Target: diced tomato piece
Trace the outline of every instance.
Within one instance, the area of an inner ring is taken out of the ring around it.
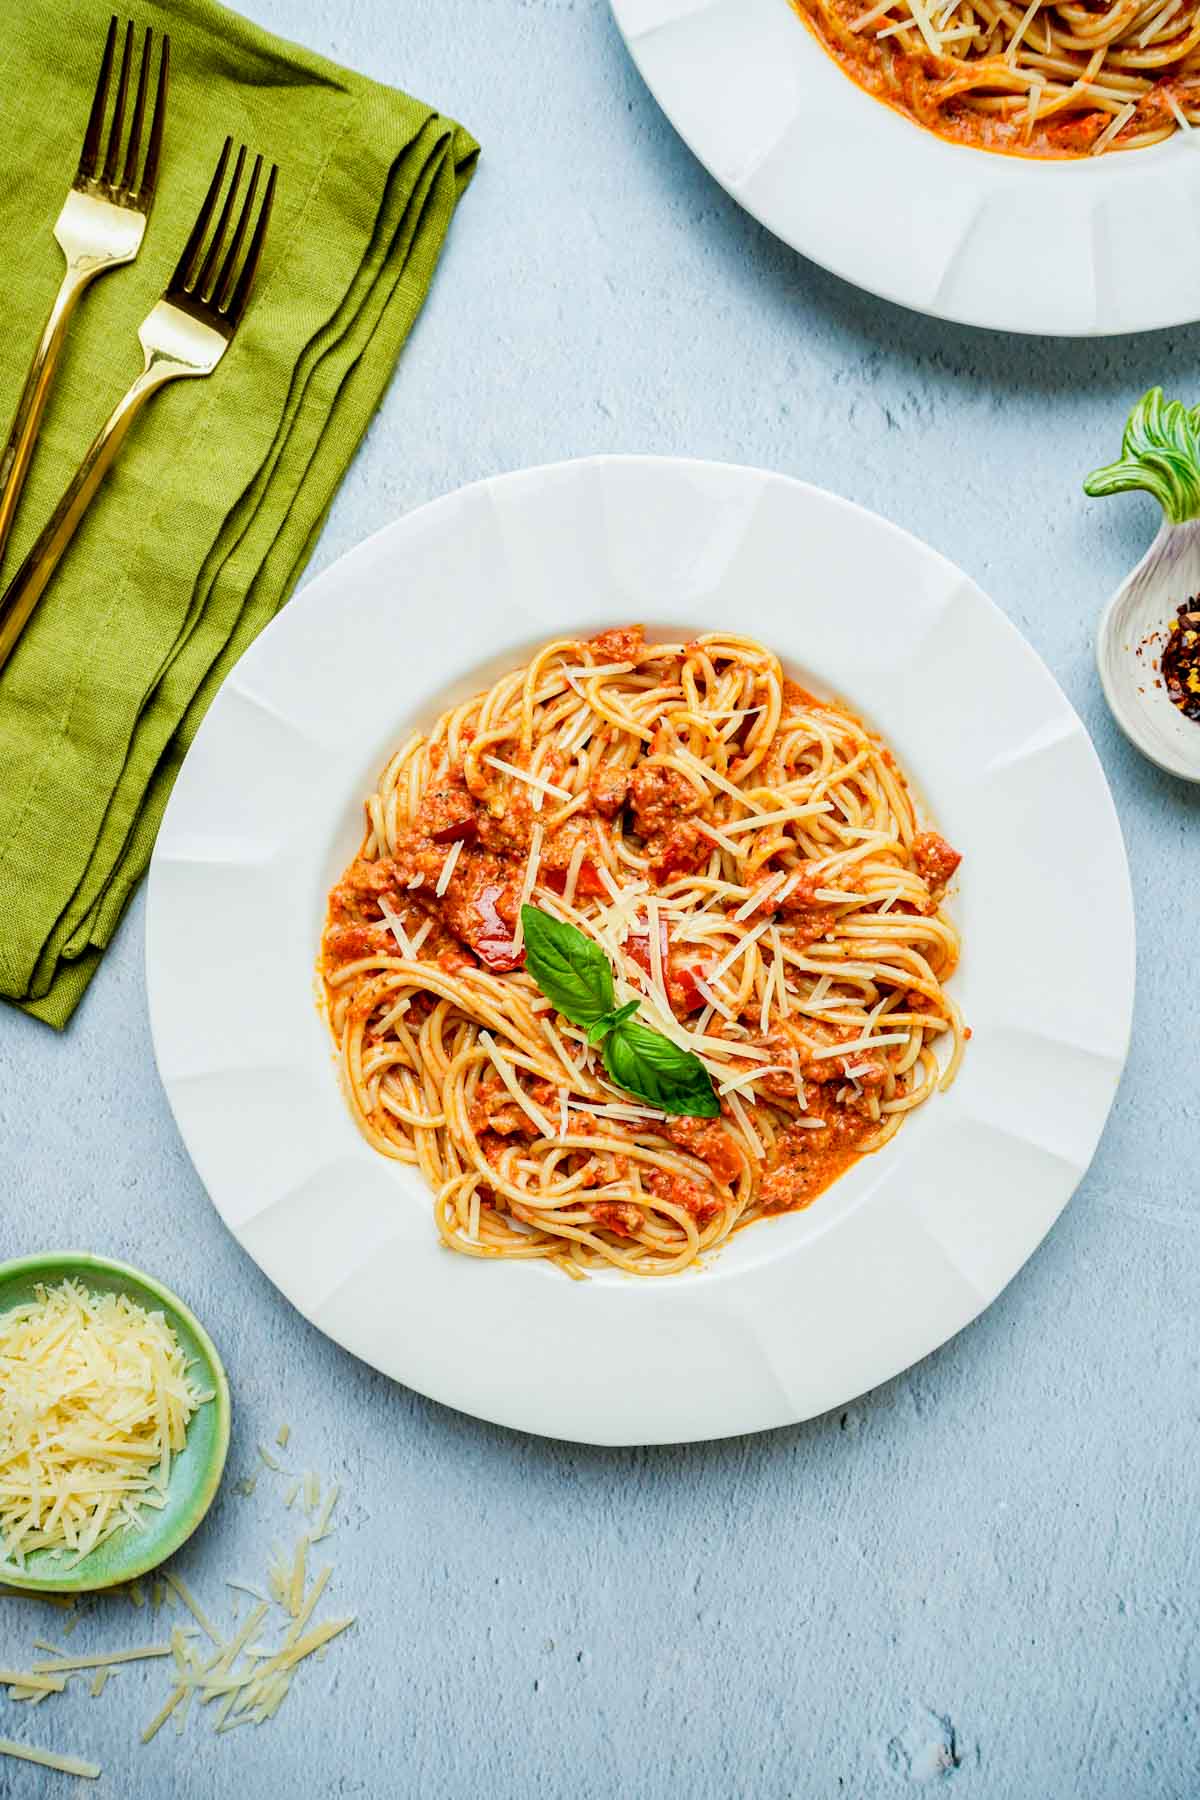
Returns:
[[[629,956],[638,964],[648,976],[651,972],[650,940],[647,933],[631,933],[626,939],[624,947]],[[668,965],[668,935],[666,922],[660,919],[659,924],[660,951],[664,975]]]
[[[672,972],[672,980],[681,991],[683,1007],[687,1013],[702,1011],[707,1002],[697,982],[705,978],[705,970],[683,965]]]
[[[497,907],[497,900],[504,891],[504,884],[486,884],[474,895],[473,906],[481,921],[479,930],[473,928],[466,933],[471,948],[487,968],[495,972],[507,972],[523,965],[524,953],[515,949],[512,931],[501,917]]]
[[[576,883],[576,895],[583,897],[600,897],[606,895],[607,891],[592,861],[586,860],[581,864]],[[566,887],[566,871],[559,869],[544,869],[539,878],[552,892],[562,895]]]
[[[698,985],[698,980],[704,980],[704,966],[672,965],[669,958],[666,921],[659,919],[660,943],[664,975],[668,996],[674,1006],[682,1008],[685,1013],[701,1011],[707,1003]],[[649,936],[645,933],[631,933],[626,939],[624,947],[629,956],[649,975],[650,963]]]
[[[432,841],[440,845],[450,845],[456,842],[471,844],[477,840],[479,833],[477,820],[473,814],[433,832]]]

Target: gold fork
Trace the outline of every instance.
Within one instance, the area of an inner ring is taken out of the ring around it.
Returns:
[[[242,321],[259,264],[272,207],[278,171],[273,164],[255,218],[255,202],[264,158],[257,155],[227,252],[225,243],[248,152],[242,145],[207,251],[205,244],[225,179],[233,140],[227,138],[201,210],[165,293],[139,328],[145,367],[112,412],[90,448],[60,502],[0,600],[0,664],[2,668],[146,399],[170,380],[211,375]],[[239,267],[239,259],[249,230],[250,237]]]
[[[52,381],[71,317],[84,290],[99,275],[134,260],[140,248],[154,197],[160,158],[170,57],[170,38],[164,34],[144,165],[139,178],[138,163],[146,112],[152,49],[152,31],[146,28],[125,158],[118,178],[132,57],[134,24],[127,22],[112,119],[101,162],[106,107],[119,21],[114,15],[109,26],[77,173],[53,232],[66,260],[66,271],[30,367],[0,461],[0,563],[26,476]]]

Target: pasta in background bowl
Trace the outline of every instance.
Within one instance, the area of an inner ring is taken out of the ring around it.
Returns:
[[[1156,329],[1192,321],[1200,306],[1200,236],[1193,228],[1197,143],[1195,132],[1171,129],[1170,137],[1129,154],[996,155],[925,128],[848,76],[786,0],[609,0],[643,78],[686,143],[737,201],[794,249],[872,293],[935,316],[994,329],[1054,335],[1091,335]],[[898,98],[945,126],[951,115],[934,101],[942,79],[926,80],[927,44],[905,55]],[[989,58],[994,76],[1012,88],[979,95],[991,108],[1031,97],[1027,77],[999,55]],[[1145,143],[1167,125],[1157,100],[1153,119],[1124,118],[1121,141]],[[1068,77],[1052,53],[1040,102],[1056,106]],[[1104,89],[1104,105],[1116,104],[1099,134],[1128,104],[1120,69]],[[1184,116],[1196,109],[1191,85],[1169,90]],[[977,84],[978,70],[955,72],[947,62],[946,80]],[[925,21],[946,19],[948,0],[935,8],[923,0]],[[1019,29],[1026,7],[993,10]],[[836,4],[839,19],[856,0],[804,0],[804,5]],[[894,25],[912,16],[902,0],[888,16]],[[850,22],[872,17],[872,0],[863,0]],[[1044,31],[1040,8],[1025,29]],[[1099,135],[1084,126],[1092,149]]]

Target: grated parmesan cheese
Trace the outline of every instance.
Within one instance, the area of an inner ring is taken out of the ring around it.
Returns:
[[[418,955],[420,950],[433,928],[433,921],[431,918],[426,920],[411,940],[411,953],[414,958]]]
[[[149,1312],[123,1294],[91,1294],[78,1283],[66,1281],[54,1288],[37,1287],[36,1298],[0,1316],[0,1558],[23,1567],[27,1553],[43,1549],[71,1559],[62,1565],[68,1569],[118,1532],[143,1526],[142,1507],[164,1505],[173,1456],[184,1449],[188,1421],[213,1394],[195,1385],[178,1339],[160,1311]]]
[[[413,956],[413,948],[399,915],[394,912],[382,896],[377,896],[377,902],[380,908],[382,920],[390,931],[404,957],[410,960]]]
[[[513,941],[513,955],[519,954],[524,944],[523,908],[530,900],[537,879],[540,863],[543,838],[543,827],[539,824],[532,827],[528,854],[517,905],[517,915]]]
[[[69,1755],[62,1755],[28,1746],[6,1738],[0,1738],[0,1755],[26,1761],[45,1768],[86,1779],[97,1779],[102,1773],[100,1766]]]
[[[573,797],[568,790],[519,768],[512,764],[490,755],[485,755],[482,760],[491,767],[506,774],[535,789],[563,801],[570,801]]]
[[[730,1092],[741,1088],[769,1074],[793,1074],[791,1065],[774,1064],[761,1067],[757,1067],[738,1073],[718,1085],[718,1093],[723,1096]]]
[[[814,801],[785,807],[773,810],[752,812],[748,816],[724,825],[723,829],[728,836],[764,826],[776,825],[826,814],[834,809],[829,801]]]
[[[440,898],[446,893],[456,865],[464,847],[461,839],[452,844],[442,865],[435,887],[435,895]]]
[[[872,1050],[888,1046],[909,1043],[910,1032],[883,1033],[873,1037],[868,1032],[847,1042],[811,1049],[809,1053],[810,1060],[817,1061],[855,1053],[861,1050]]]
[[[768,918],[740,937],[732,949],[708,972],[707,979],[710,989],[718,981],[749,948],[760,937],[767,931],[772,921]]]
[[[754,1157],[763,1161],[765,1154],[762,1143],[737,1093],[732,1090],[725,1096],[743,1136]]]
[[[733,921],[743,922],[788,880],[787,871],[778,871],[764,883],[752,891],[749,897],[732,915]]]
[[[738,845],[725,833],[701,820],[695,820],[697,828],[731,856],[740,859],[742,853]]]
[[[1121,133],[1137,111],[1137,103],[1131,101],[1124,106],[1113,118],[1108,126],[1092,147],[1090,154],[1094,156],[1099,154]]]

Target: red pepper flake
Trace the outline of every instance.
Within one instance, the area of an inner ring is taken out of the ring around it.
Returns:
[[[1200,595],[1178,606],[1176,618],[1172,624],[1159,662],[1167,693],[1173,704],[1190,720],[1200,723]]]

